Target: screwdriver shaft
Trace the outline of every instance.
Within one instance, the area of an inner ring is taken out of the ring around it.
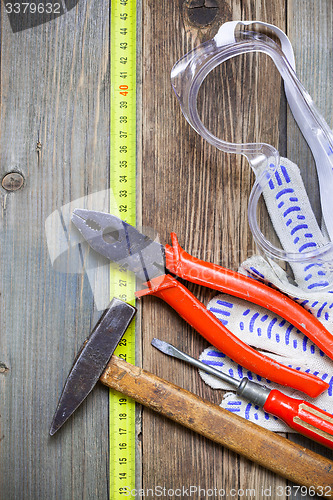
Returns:
[[[176,358],[186,362],[198,368],[198,369],[203,370],[208,373],[232,385],[237,388],[240,383],[235,379],[227,374],[207,365],[201,361],[200,361],[181,351],[171,344],[160,340],[161,339],[154,338],[151,343],[155,347],[164,353],[168,355]]]

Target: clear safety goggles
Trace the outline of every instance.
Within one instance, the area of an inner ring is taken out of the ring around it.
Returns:
[[[171,73],[171,82],[180,104],[183,114],[191,126],[206,140],[221,151],[245,155],[255,175],[255,180],[248,203],[248,220],[251,231],[258,246],[268,257],[280,261],[305,265],[315,262],[326,266],[325,269],[332,273],[333,257],[333,134],[324,119],[315,107],[311,98],[298,79],[295,70],[295,61],[292,47],[288,38],[280,29],[272,25],[256,21],[250,22],[234,21],[223,24],[214,38],[200,45],[181,58],[174,66]],[[269,184],[280,165],[280,155],[276,148],[271,145],[263,143],[232,143],[221,139],[206,128],[199,116],[197,103],[199,90],[204,80],[211,71],[219,65],[237,55],[261,51],[272,59],[284,82],[285,93],[292,113],[313,154],[316,164],[319,186],[322,214],[329,237],[315,245],[311,245],[301,251],[295,247],[295,251],[276,246],[262,233],[257,220],[258,202],[265,189],[269,196]],[[247,31],[240,28],[250,24],[258,24],[269,28],[279,38],[281,46],[268,36],[256,31]],[[331,287],[333,280],[329,280]]]

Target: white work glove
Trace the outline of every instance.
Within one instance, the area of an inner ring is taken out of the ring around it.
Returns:
[[[207,307],[231,332],[248,344],[281,363],[296,369],[314,374],[329,383],[329,390],[314,400],[298,391],[273,383],[246,370],[212,347],[205,350],[200,357],[201,361],[225,372],[240,380],[245,376],[270,388],[275,388],[288,395],[311,402],[329,413],[333,413],[333,361],[325,355],[302,333],[283,319],[265,309],[246,301],[227,295],[219,295],[210,301]],[[284,249],[289,252],[302,251],[302,246],[315,243],[321,246],[327,242],[315,219],[297,166],[288,160],[281,158],[281,166],[264,192],[265,200],[274,227]],[[291,285],[283,269],[275,263],[255,255],[243,263],[238,272],[273,286],[288,295],[317,317],[329,331],[333,333],[333,293],[329,291],[320,291],[326,280],[325,273],[320,265],[305,266],[301,264],[293,264],[293,271],[296,285]],[[233,392],[227,392],[223,398],[221,406],[270,430],[295,432],[274,416],[269,415],[253,404],[241,398]],[[228,390],[231,386],[200,370],[200,375],[207,384],[214,388]],[[287,210],[292,206],[298,206],[299,210]],[[288,211],[288,216],[283,215]]]

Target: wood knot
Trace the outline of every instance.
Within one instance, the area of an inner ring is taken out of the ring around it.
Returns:
[[[13,192],[18,190],[22,188],[24,184],[24,178],[22,174],[18,172],[10,172],[5,175],[2,180],[2,186],[5,190]]]
[[[197,26],[202,27],[212,24],[218,14],[219,8],[217,0],[188,0],[186,7],[187,15],[190,23]]]
[[[9,369],[6,365],[5,363],[1,362],[0,363],[0,374],[4,374],[8,372],[9,370]]]

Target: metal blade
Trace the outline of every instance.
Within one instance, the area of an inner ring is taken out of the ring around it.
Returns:
[[[72,221],[78,229],[84,238],[94,250],[114,262],[116,262],[124,269],[128,269],[134,272],[138,278],[144,281],[149,281],[153,278],[165,274],[165,258],[164,247],[159,243],[153,240],[141,233],[134,227],[111,214],[100,212],[81,209],[74,209],[72,216]]]
[[[50,431],[51,436],[59,429],[78,407],[88,395],[96,384],[103,372],[114,351],[136,312],[136,308],[118,299],[114,298],[111,302],[108,308],[104,313],[83,345],[66,380],[53,420]]]
[[[181,351],[172,345],[166,342],[156,338],[154,338],[151,343],[152,345],[163,353],[181,360],[186,362],[196,367],[201,370],[206,372],[238,388],[239,384],[239,381],[225,373],[209,366],[202,362]]]

